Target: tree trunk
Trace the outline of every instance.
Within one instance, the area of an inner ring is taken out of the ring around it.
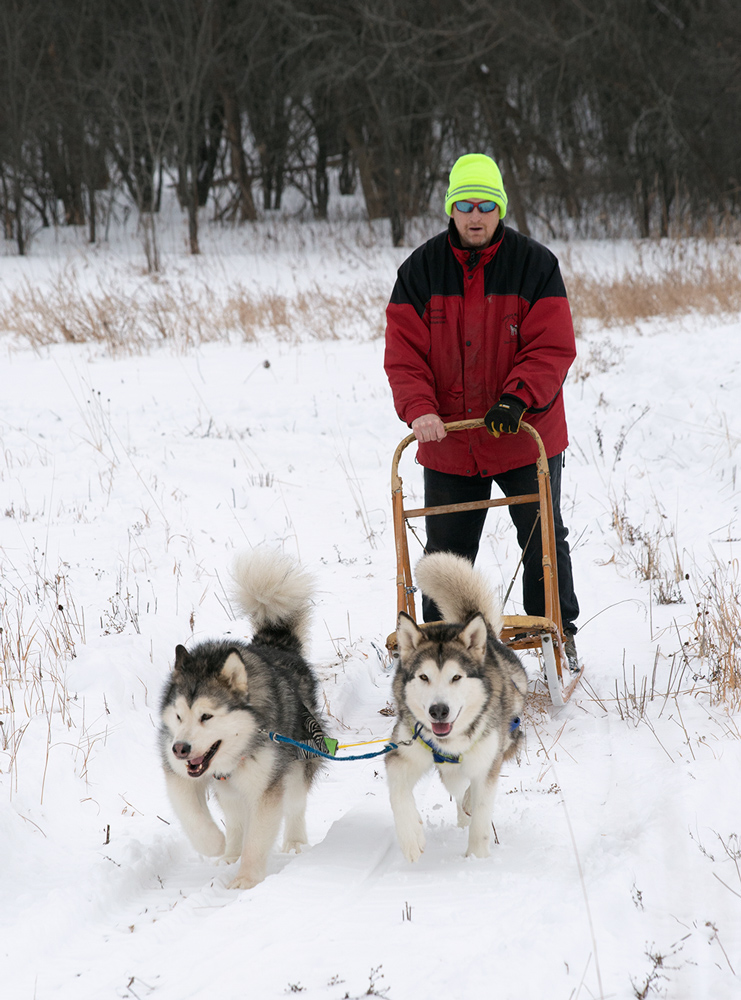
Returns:
[[[206,205],[211,186],[213,182],[224,125],[224,119],[223,108],[217,99],[211,110],[207,125],[203,130],[198,152],[198,167],[195,174],[198,200],[198,204],[201,208]]]
[[[646,239],[650,237],[650,226],[651,200],[650,193],[646,191],[643,181],[639,177],[636,187],[636,198],[639,233],[641,238]]]
[[[315,218],[322,220],[327,220],[329,195],[329,181],[327,171],[327,152],[326,145],[322,140],[318,140],[314,180],[315,212]]]
[[[89,200],[89,243],[94,244],[96,241],[96,207],[95,190],[92,185],[88,188]]]
[[[520,187],[517,172],[514,165],[514,157],[505,152],[502,157],[506,172],[505,187],[512,210],[516,220],[519,232],[528,237],[531,235],[527,219],[527,214]]]
[[[344,139],[342,145],[342,159],[339,178],[339,189],[341,195],[350,195],[354,194],[356,186],[356,165],[347,139]]]
[[[197,169],[194,163],[192,170],[189,173],[187,165],[184,169],[183,179],[187,202],[189,247],[191,255],[198,255],[200,251],[198,233],[198,216],[199,198],[197,174]]]
[[[348,125],[347,130],[348,143],[356,162],[369,220],[383,218],[388,216],[388,193],[382,181],[381,174],[373,158],[373,148],[356,129],[353,125]]]
[[[221,92],[224,109],[225,128],[230,151],[231,170],[237,185],[239,218],[241,222],[247,221],[254,222],[258,218],[251,188],[251,184],[243,149],[241,123],[237,102],[231,90],[224,86]]]
[[[20,182],[16,177],[14,196],[15,206],[15,222],[16,238],[19,256],[25,256],[26,249],[24,229],[22,215],[22,190]]]

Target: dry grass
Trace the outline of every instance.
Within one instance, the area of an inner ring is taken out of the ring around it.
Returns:
[[[110,353],[142,353],[160,344],[170,344],[181,351],[206,343],[232,339],[251,343],[267,332],[288,343],[309,339],[332,340],[353,336],[373,338],[382,335],[387,295],[374,292],[370,287],[357,286],[345,294],[327,294],[318,285],[290,297],[273,291],[253,292],[236,283],[219,292],[205,284],[195,285],[182,279],[173,283],[157,276],[138,283],[134,289],[114,280],[91,288],[83,285],[74,269],[67,268],[45,289],[27,282],[20,289],[12,291],[0,305],[0,329],[12,333],[36,349],[59,343],[84,343],[100,345]]]
[[[733,711],[741,709],[741,588],[736,567],[719,567],[703,584],[697,599],[697,613],[693,635],[685,645],[686,652],[705,666],[717,702],[724,703]]]
[[[737,564],[732,562],[726,565],[717,564],[709,577],[705,576],[693,600],[697,610],[694,626],[689,628],[689,637],[682,644],[679,655],[694,680],[708,683],[714,703],[725,704],[732,712],[741,708],[741,583]],[[663,605],[684,603],[681,585],[690,578],[681,560],[675,533],[667,524],[665,516],[658,510],[658,528],[634,527],[627,517],[625,501],[621,504],[613,502],[612,526],[620,547],[613,558],[631,567],[638,578],[651,584],[651,600]]]
[[[621,503],[612,498],[612,514],[611,525],[620,547],[615,559],[632,567],[635,574],[640,580],[652,583],[652,593],[656,603],[665,605],[684,603],[679,584],[687,577],[680,556],[675,533],[661,509],[657,506],[656,527],[650,528],[632,525],[627,513],[627,497],[623,497]]]
[[[737,563],[716,564],[711,573],[688,573],[680,553],[675,530],[657,503],[655,527],[635,526],[627,515],[628,499],[624,497],[620,503],[613,498],[611,524],[618,546],[611,559],[631,569],[637,578],[650,584],[650,605],[685,605],[685,593],[697,609],[693,625],[674,626],[681,645],[672,662],[679,661],[682,676],[691,677],[693,683],[701,682],[708,687],[713,702],[726,705],[732,712],[741,708],[741,583]],[[621,700],[616,687],[621,717],[631,717],[630,705],[645,705],[645,685],[639,698],[633,677],[633,695],[624,694]],[[697,594],[689,581],[693,578],[703,579]],[[650,701],[654,696],[654,681],[651,682]],[[671,668],[669,690],[675,670]],[[644,717],[641,709],[637,717]],[[678,687],[673,696],[681,692]]]
[[[52,718],[57,718],[66,731],[78,728],[73,718],[74,699],[67,687],[65,663],[75,655],[76,642],[85,642],[85,626],[68,591],[63,571],[48,576],[39,566],[32,586],[14,587],[9,581],[13,571],[0,566],[0,663],[0,771],[11,775],[9,789],[11,796],[18,780],[17,765],[19,749],[29,727],[35,720],[46,719],[48,734],[46,764],[52,739]],[[42,803],[46,771],[45,766],[40,792]],[[80,738],[83,742],[88,735],[83,731]],[[87,755],[83,754],[86,766]]]
[[[71,265],[45,287],[28,282],[0,299],[0,330],[8,331],[37,348],[63,342],[100,344],[110,352],[140,353],[164,342],[182,350],[205,343],[233,338],[253,342],[265,333],[287,342],[381,337],[385,323],[385,309],[390,289],[366,278],[344,290],[328,293],[318,284],[291,294],[250,289],[237,282],[223,287],[157,272],[129,282],[116,275],[89,286]],[[678,241],[668,244],[639,244],[632,252],[632,263],[618,275],[607,277],[593,274],[584,264],[571,268],[566,254],[567,285],[577,333],[590,320],[608,328],[661,316],[672,318],[689,313],[710,314],[741,312],[741,256],[736,245],[719,241]]]
[[[698,245],[678,242],[667,249],[658,260],[647,259],[646,255],[639,254],[635,263],[620,276],[608,279],[577,271],[568,276],[568,292],[577,331],[581,329],[585,320],[593,320],[607,328],[620,325],[629,325],[658,316],[672,318],[695,312],[708,315],[741,312],[741,258],[733,247],[726,254],[715,244]]]

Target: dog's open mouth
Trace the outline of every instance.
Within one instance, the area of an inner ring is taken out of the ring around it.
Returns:
[[[205,773],[209,766],[211,761],[220,747],[221,741],[219,740],[213,744],[205,754],[191,759],[186,762],[188,776],[198,777]]]
[[[435,736],[441,737],[445,737],[449,735],[452,729],[452,723],[446,722],[433,722],[431,725],[432,731]]]

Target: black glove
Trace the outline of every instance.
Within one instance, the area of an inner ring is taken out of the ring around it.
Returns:
[[[486,429],[489,433],[498,438],[503,433],[518,433],[523,415],[527,408],[523,401],[516,396],[508,394],[503,394],[497,403],[492,406],[486,414],[484,418]]]

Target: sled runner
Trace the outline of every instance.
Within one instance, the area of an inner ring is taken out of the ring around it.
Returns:
[[[538,503],[543,557],[542,561],[545,604],[545,617],[520,615],[504,616],[501,640],[514,650],[535,649],[540,656],[550,697],[554,706],[563,706],[570,697],[583,672],[582,664],[575,670],[571,669],[565,652],[557,579],[555,538],[548,461],[541,438],[532,426],[522,421],[519,433],[529,433],[537,445],[539,454],[537,461],[538,493],[520,495],[444,506],[408,509],[404,507],[403,483],[398,470],[402,453],[416,438],[412,433],[400,442],[393,457],[391,479],[393,516],[397,569],[397,612],[404,611],[416,621],[414,594],[416,590],[413,582],[407,538],[407,521],[413,518],[465,510],[504,506],[523,503]],[[447,432],[485,428],[482,418],[444,424]],[[396,650],[396,632],[387,638],[388,653],[393,657]]]

